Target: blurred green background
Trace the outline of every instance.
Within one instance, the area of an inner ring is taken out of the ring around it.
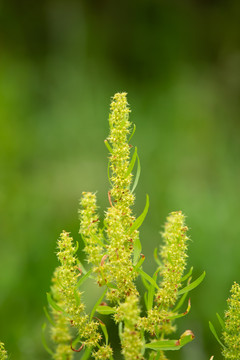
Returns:
[[[196,360],[209,359],[214,353],[216,359],[222,358],[219,347],[208,328],[209,319],[217,326],[216,311],[223,315],[232,281],[240,281],[240,164],[239,120],[240,110],[240,1],[174,0],[124,0],[120,2],[107,0],[51,0],[47,1],[7,0],[0,3],[0,245],[0,339],[5,342],[12,359],[25,360],[41,360],[50,358],[41,345],[41,325],[44,320],[43,310],[52,272],[57,263],[55,242],[62,229],[69,230],[78,241],[78,201],[82,191],[97,191],[102,216],[108,203],[107,154],[103,141],[108,136],[108,118],[110,99],[117,91],[127,91],[132,111],[131,119],[138,127],[131,144],[138,146],[142,169],[134,211],[138,216],[144,207],[146,192],[150,197],[150,210],[141,230],[143,251],[147,258],[144,269],[152,274],[155,267],[152,260],[153,249],[161,242],[159,233],[169,212],[182,209],[186,215],[192,241],[189,245],[189,266],[194,265],[196,277],[204,270],[208,273],[203,283],[191,294],[192,310],[183,321],[179,321],[178,335],[190,327],[197,338],[181,352],[168,355],[173,359]],[[90,296],[85,300],[90,309],[94,290],[90,287]]]

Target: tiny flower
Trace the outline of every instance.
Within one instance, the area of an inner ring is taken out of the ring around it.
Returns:
[[[225,314],[225,327],[223,332],[223,336],[225,348],[223,349],[222,353],[225,359],[236,360],[240,360],[240,287],[238,283],[234,282],[230,291],[232,296],[227,300],[228,304],[228,308]]]

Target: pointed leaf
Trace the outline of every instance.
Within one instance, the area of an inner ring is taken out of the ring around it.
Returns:
[[[156,289],[159,289],[159,287],[153,279],[153,278],[146,273],[141,269],[139,267],[138,271],[140,275],[144,277],[148,282],[149,280],[149,283],[153,285]]]
[[[76,285],[77,289],[78,288],[82,285],[85,280],[87,280],[87,279],[91,274],[93,270],[94,269],[90,269],[85,275],[81,276],[79,280]]]
[[[181,282],[184,282],[186,280],[192,275],[193,267],[191,267],[189,271],[186,275],[181,278]]]
[[[140,177],[141,169],[140,160],[138,154],[137,156],[137,171],[135,177],[135,178],[131,192],[132,194],[136,188]]]
[[[104,315],[114,314],[116,311],[116,309],[109,306],[105,306],[105,305],[103,306],[99,305],[101,306],[97,306],[96,311],[101,314]]]
[[[217,312],[216,314],[220,324],[223,329],[225,328],[225,324],[223,320]]]
[[[188,343],[192,341],[193,340],[193,336],[192,335],[188,335],[183,338],[184,339],[174,340],[162,340],[153,342],[146,344],[145,343],[145,348],[148,348],[157,351],[177,350],[178,350]]]
[[[92,348],[86,348],[82,357],[81,356],[81,360],[88,360],[91,355],[92,351]]]
[[[142,214],[137,218],[133,224],[130,229],[130,233],[131,233],[135,230],[139,228],[143,222],[147,214],[149,206],[149,197],[150,196],[146,195],[146,204]]]
[[[137,155],[137,147],[135,147],[135,150],[130,163],[127,171],[125,177],[129,176],[131,173],[134,167],[136,161]]]
[[[123,328],[123,324],[124,323],[120,322],[118,328],[118,330],[119,338],[122,339]]]
[[[110,153],[114,152],[113,151],[113,150],[108,142],[108,140],[104,140],[105,145]]]
[[[134,266],[135,270],[136,270],[141,267],[141,266],[145,259],[145,255],[144,257],[143,253],[137,264]]]
[[[174,309],[173,312],[176,312],[183,304],[187,296],[188,296],[188,292],[184,293],[183,295]]]
[[[188,306],[185,312],[180,314],[174,315],[167,318],[170,319],[170,320],[180,318],[188,314],[191,308],[191,303],[189,298],[188,305]]]
[[[113,187],[113,185],[111,181],[110,170],[110,166],[111,164],[109,160],[108,165],[108,171],[107,169],[109,184],[110,182],[111,187]]]
[[[203,280],[206,274],[205,271],[204,271],[201,276],[200,276],[193,282],[188,285],[182,289],[178,291],[178,295],[181,295],[192,290],[198,286]]]
[[[109,338],[107,329],[105,324],[101,321],[100,324],[101,327],[105,337],[105,342],[107,346],[108,344],[108,340]]]
[[[74,255],[78,250],[79,246],[79,242],[77,240],[76,242],[76,246],[74,250]]]
[[[128,144],[129,143],[134,134],[136,130],[136,126],[137,125],[133,124],[133,129],[131,134],[128,140]]]
[[[139,237],[137,237],[134,242],[134,247],[133,258],[133,262],[134,266],[138,261],[142,250],[142,247]],[[141,259],[140,260],[141,262]]]
[[[54,356],[54,352],[49,348],[46,342],[45,335],[46,324],[45,322],[42,326],[42,334],[41,339],[42,337],[42,343],[46,351],[52,356]]]
[[[102,301],[107,291],[107,288],[106,288],[103,293],[98,300],[94,306],[90,315],[90,321],[91,321],[94,314],[98,306]]]
[[[147,304],[147,310],[153,309],[152,308],[153,304],[153,300],[155,292],[155,285],[151,284],[148,291]],[[156,284],[157,277],[159,270],[160,269],[157,269],[154,274],[152,278]]]
[[[66,315],[66,316],[70,316],[53,300],[50,293],[47,293],[47,299],[50,306],[57,311],[58,311]]]
[[[45,306],[44,308],[43,306],[44,312],[48,320],[51,324],[53,326],[55,326],[55,324],[53,320],[49,314]]]
[[[225,348],[224,344],[221,342],[213,325],[209,320],[209,327],[212,333],[216,339],[223,348]]]
[[[162,265],[158,257],[158,249],[157,246],[154,250],[154,258],[157,264],[157,265],[161,266]]]

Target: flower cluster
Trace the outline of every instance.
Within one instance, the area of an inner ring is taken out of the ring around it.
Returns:
[[[57,256],[60,264],[54,272],[53,283],[49,297],[49,302],[52,308],[53,322],[51,332],[51,336],[56,345],[52,358],[56,360],[70,360],[74,358],[73,351],[84,351],[83,358],[88,359],[90,355],[96,360],[105,359],[113,360],[113,351],[110,344],[107,328],[103,321],[94,315],[96,311],[101,315],[113,314],[114,320],[118,326],[122,354],[125,360],[144,360],[146,355],[149,359],[166,359],[164,351],[168,336],[176,329],[171,320],[183,316],[189,311],[179,315],[173,307],[177,301],[186,264],[187,241],[185,219],[181,212],[171,213],[166,222],[163,237],[164,242],[160,252],[162,264],[152,277],[143,271],[142,265],[145,258],[141,251],[142,247],[140,242],[138,229],[141,225],[146,215],[149,203],[148,199],[143,213],[136,219],[132,212],[132,208],[135,199],[134,192],[139,176],[140,166],[137,149],[128,143],[135,130],[129,120],[130,111],[127,101],[126,93],[118,93],[113,97],[109,119],[110,133],[105,143],[110,153],[109,157],[108,172],[111,187],[108,193],[109,206],[105,214],[102,229],[96,202],[96,195],[91,192],[83,192],[81,197],[79,214],[80,220],[80,227],[79,231],[83,240],[87,263],[92,267],[87,271],[78,260],[76,253],[77,249],[73,242],[73,238],[67,232],[63,231],[57,243],[58,249]],[[94,278],[97,285],[105,289],[93,308],[90,316],[86,314],[84,305],[79,287],[87,278]],[[146,307],[145,316],[141,315],[140,295],[136,285],[136,279],[140,276],[147,290],[144,298]],[[169,340],[167,349],[174,350],[181,347],[194,338],[187,334],[187,339]],[[132,172],[137,162],[136,180],[132,185],[133,176]],[[76,344],[81,343],[80,349],[76,350],[71,343]],[[161,281],[156,280],[160,274]]]
[[[223,333],[224,344],[225,346],[222,353],[225,359],[236,360],[240,360],[240,287],[238,283],[234,282],[231,289],[231,297],[227,300],[228,304],[228,309],[225,313],[225,325]]]
[[[4,343],[0,342],[0,360],[7,360],[8,356],[7,357],[7,353],[4,346]]]

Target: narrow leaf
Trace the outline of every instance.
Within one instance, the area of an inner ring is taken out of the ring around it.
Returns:
[[[153,300],[155,292],[155,286],[152,284],[151,284],[148,291],[147,306],[147,310],[153,309],[152,308],[153,304]],[[154,274],[152,279],[153,279],[156,284],[157,276],[159,269],[157,269]]]
[[[178,291],[178,295],[181,295],[192,290],[198,286],[203,280],[206,274],[205,271],[204,271],[201,276],[200,276],[193,282],[188,285],[182,289]]]
[[[111,186],[112,188],[113,186],[113,185],[111,181],[110,170],[110,164],[111,164],[109,160],[108,165],[108,171],[107,169],[108,175],[108,179]]]
[[[144,294],[144,300],[146,308],[148,308],[148,295],[147,297],[148,293],[146,291]]]
[[[193,267],[191,267],[189,271],[186,275],[182,277],[181,282],[183,282],[188,279],[191,275],[193,270]]]
[[[133,224],[130,229],[130,233],[131,233],[135,230],[139,228],[143,222],[147,214],[149,206],[149,197],[150,196],[146,195],[146,204],[144,209],[141,215],[137,218]]]
[[[46,324],[45,322],[42,326],[42,333],[41,337],[42,339],[42,343],[46,351],[52,356],[54,356],[54,355],[53,351],[49,348],[46,342],[45,335]]]
[[[125,177],[126,175],[126,177],[130,175],[134,167],[136,161],[137,155],[137,147],[135,147],[135,150],[130,163],[127,171]]]
[[[217,312],[216,314],[220,324],[223,329],[225,328],[225,324],[223,320]]]
[[[101,314],[103,315],[107,315],[112,314],[116,312],[116,309],[113,308],[109,306],[103,306],[99,305],[101,306],[97,306],[96,311]]]
[[[138,261],[142,250],[142,247],[139,237],[137,237],[134,242],[134,247],[133,258],[133,262],[134,266]],[[141,259],[140,260],[141,262]]]
[[[76,246],[74,250],[74,254],[75,253],[78,251],[79,245],[79,243],[80,242],[76,241]]]
[[[94,314],[98,306],[102,301],[107,291],[107,288],[106,288],[103,293],[98,300],[94,306],[90,315],[90,321],[91,321]]]
[[[146,256],[142,255],[137,264],[136,264],[134,268],[136,269],[134,270],[136,270],[141,267],[141,266],[145,259],[145,257]]]
[[[158,250],[157,246],[154,250],[154,257],[155,261],[157,264],[157,265],[161,266],[161,263],[158,257]]]
[[[107,329],[105,324],[101,321],[100,324],[101,327],[105,337],[105,342],[107,346],[108,344],[108,340],[109,338]]]
[[[81,276],[79,280],[76,285],[77,289],[78,288],[82,285],[85,280],[87,280],[87,278],[91,275],[92,271],[92,269],[90,269],[85,275]]]
[[[141,170],[140,160],[138,154],[137,157],[137,171],[135,177],[135,178],[131,192],[132,194],[136,188],[137,187],[140,176]]]
[[[84,352],[83,357],[82,355],[81,360],[88,360],[91,355],[92,351],[92,348],[86,348],[86,350]]]
[[[146,344],[145,343],[145,348],[148,348],[157,351],[177,350],[178,350],[188,343],[192,341],[193,340],[193,336],[191,335],[187,335],[189,336],[185,336],[184,339],[174,340],[162,340],[153,342]]]
[[[134,134],[136,130],[136,126],[137,125],[133,124],[133,129],[131,134],[128,140],[128,144],[129,143]]]
[[[223,348],[225,347],[221,341],[220,340],[214,327],[212,323],[209,321],[209,327],[212,333],[216,339]]]
[[[149,290],[150,286],[150,285],[142,275],[141,278],[141,279],[145,288],[148,290]]]
[[[118,328],[118,330],[119,338],[122,339],[123,328],[123,324],[124,323],[120,322]]]
[[[167,318],[170,319],[172,319],[170,320],[180,318],[188,314],[191,308],[191,303],[189,298],[188,305],[188,306],[185,312],[180,314],[174,315]]]
[[[51,324],[53,326],[55,326],[55,324],[53,320],[49,314],[45,306],[44,308],[43,306],[44,312],[48,320]]]
[[[176,312],[183,304],[188,294],[188,292],[184,293],[183,295],[176,306],[173,310],[173,312]]]
[[[141,269],[139,267],[138,271],[142,277],[143,276],[148,282],[149,280],[150,284],[152,284],[155,288],[159,289],[159,287],[153,279],[153,278],[146,273]]]
[[[50,306],[57,311],[61,312],[68,316],[69,316],[57,303],[53,300],[50,293],[47,293],[47,299]]]
[[[81,270],[84,275],[88,272],[87,271],[83,265],[80,261],[81,260],[77,260],[77,264],[78,266]]]
[[[113,151],[113,150],[107,140],[104,140],[105,145],[110,153],[114,152]]]

